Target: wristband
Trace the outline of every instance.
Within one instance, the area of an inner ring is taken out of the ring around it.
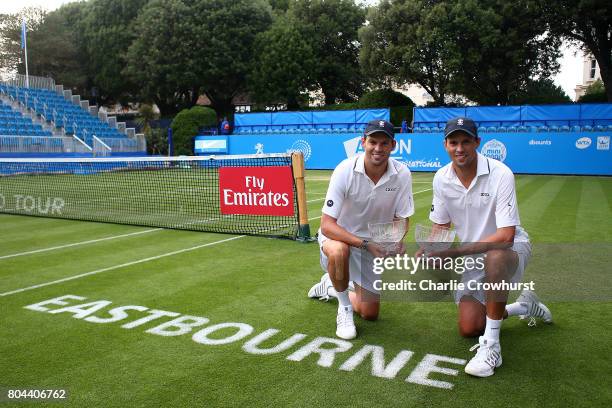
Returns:
[[[363,240],[360,246],[360,249],[367,250],[368,244],[369,241],[367,240]]]

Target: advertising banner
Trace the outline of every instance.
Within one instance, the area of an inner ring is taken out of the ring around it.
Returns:
[[[294,216],[293,178],[290,167],[284,166],[272,166],[270,167],[219,167],[219,184],[220,210],[222,214],[257,215],[286,216]]]
[[[481,133],[481,142],[479,151],[486,156],[500,160],[510,167],[515,173],[556,174],[612,175],[612,152],[610,148],[611,132],[552,132],[542,133],[526,132],[524,133]],[[230,137],[230,154],[277,153],[299,151],[303,153],[307,169],[332,169],[343,160],[363,152],[361,145],[361,135],[357,133],[313,133],[315,134],[257,135],[234,135]],[[444,139],[442,133],[397,133],[396,137],[397,145],[391,156],[405,162],[412,171],[435,171],[450,161],[444,147]]]

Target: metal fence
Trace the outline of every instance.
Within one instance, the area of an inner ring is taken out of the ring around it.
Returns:
[[[146,142],[143,134],[138,134],[133,138],[101,138],[101,141],[107,146],[114,152],[146,152]],[[94,144],[95,147],[95,141]]]
[[[112,151],[111,147],[107,145],[104,141],[99,138],[95,136],[93,136],[93,153],[94,157],[110,157],[112,153]]]
[[[47,89],[55,91],[55,81],[51,78],[47,77],[29,76],[28,79],[29,84],[29,88]],[[7,85],[16,86],[20,87],[27,88],[26,83],[26,76],[21,74],[11,73],[2,73],[0,76],[0,82],[1,82]]]
[[[75,137],[47,137],[25,136],[4,136],[0,135],[0,153],[87,153],[91,153],[92,149],[82,141]]]

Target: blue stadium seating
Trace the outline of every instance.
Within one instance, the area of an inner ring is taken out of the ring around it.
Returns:
[[[127,138],[127,136],[119,132],[119,130],[93,116],[87,111],[65,99],[63,96],[51,90],[44,89],[24,88],[5,85],[0,85],[0,90],[23,103],[28,107],[34,109],[38,114],[42,115],[49,121],[53,121],[57,127],[63,127],[67,134],[73,134],[85,141],[87,144],[92,145],[94,135],[102,139],[113,138]]]
[[[44,130],[43,129],[40,124],[34,123],[31,118],[25,117],[19,112],[15,111],[9,106],[0,101],[0,135],[31,136],[52,136],[51,132]]]

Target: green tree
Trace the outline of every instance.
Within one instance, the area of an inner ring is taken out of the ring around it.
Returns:
[[[269,3],[265,0],[194,0],[191,5],[191,11],[194,21],[194,51],[198,53],[198,60],[195,66],[195,73],[201,89],[208,97],[219,116],[232,116],[234,109],[232,99],[237,95],[247,91],[247,75],[251,72],[254,54],[254,44],[257,34],[266,31],[272,23],[272,12]]]
[[[406,119],[410,123],[412,120],[412,112],[415,105],[413,101],[407,96],[399,92],[386,88],[388,89],[378,89],[365,94],[359,99],[358,108],[390,108],[390,119],[393,124],[397,126],[401,124],[402,120]]]
[[[75,89],[81,95],[88,98],[92,96],[91,90],[93,83],[88,67],[88,58],[83,33],[83,22],[89,9],[88,3],[84,2],[66,3],[58,9],[49,13],[49,18],[53,17],[62,22],[64,28],[69,32],[64,33],[70,40],[71,45],[67,45],[66,49],[71,52],[71,58],[64,58],[66,64],[56,67],[54,77],[56,83],[62,84],[69,88]],[[51,48],[56,54],[60,54],[64,50]],[[46,40],[50,36],[41,36],[41,40]]]
[[[546,79],[534,80],[529,80],[523,89],[513,95],[510,100],[510,104],[541,104],[564,103],[569,103],[572,101],[561,87],[555,84],[553,80],[545,78]]]
[[[151,129],[151,121],[158,119],[158,115],[150,104],[145,104],[140,105],[138,112],[138,116],[134,121],[141,127],[144,134],[150,133]]]
[[[251,92],[257,102],[268,105],[284,102],[289,110],[298,110],[301,101],[307,101],[306,91],[313,89],[312,73],[317,65],[312,48],[297,29],[280,18],[268,31],[258,34],[255,43],[255,58],[252,71],[249,80]]]
[[[197,79],[193,69],[200,52],[196,47],[189,7],[181,0],[153,0],[144,7],[137,19],[134,30],[136,38],[128,49],[127,64],[124,72],[140,87],[140,96],[146,100],[151,100],[156,104],[164,115],[173,114],[182,107],[194,105],[197,98]]]
[[[136,87],[129,77],[122,75],[122,71],[126,64],[126,56],[128,48],[135,38],[134,23],[138,14],[149,0],[94,0],[88,3],[88,10],[82,23],[83,31],[83,38],[88,56],[88,64],[89,72],[103,102],[113,102],[123,99],[130,99],[130,96],[136,92]]]
[[[145,134],[147,146],[147,150],[148,154],[153,155],[168,155],[168,149],[167,128],[151,128],[150,134]]]
[[[63,15],[59,13],[49,13],[42,24],[28,36],[28,58],[30,74],[53,78],[57,83],[84,90],[87,80],[87,76],[83,64],[84,57],[79,51],[78,45]]]
[[[453,68],[449,61],[453,59],[456,48],[444,27],[448,25],[450,2],[434,2],[426,0],[383,0],[377,7],[373,7],[369,10],[367,19],[369,24],[360,29],[359,36],[362,45],[360,56],[360,63],[365,73],[378,83],[388,86],[395,84],[401,85],[417,83],[431,95],[436,105],[443,105],[450,91],[450,83],[453,77]]]
[[[189,155],[193,154],[193,137],[197,135],[198,131],[201,127],[207,127],[216,126],[216,115],[215,111],[209,108],[200,106],[195,106],[191,108],[183,110],[176,115],[171,124],[173,132],[174,150],[174,155]]]
[[[608,102],[612,102],[612,5],[609,0],[561,0],[549,1],[539,0],[538,2],[542,8],[549,30],[555,35],[561,36],[573,43],[580,45],[585,52],[594,56],[598,63]]]
[[[359,100],[359,108],[379,108],[399,106],[407,106],[409,105],[414,106],[413,101],[407,96],[391,89],[377,89],[363,95]]]
[[[546,78],[557,71],[560,40],[552,35],[547,35],[540,9],[534,0],[519,0],[511,2],[503,0],[384,0],[369,13],[370,25],[363,28],[360,37],[363,44],[361,62],[365,71],[377,78],[402,84],[409,83],[418,83],[431,95],[438,106],[446,103],[449,95],[460,94],[473,101],[485,104],[508,104],[513,94],[524,88],[530,78],[539,77]]]
[[[44,21],[47,14],[45,10],[39,7],[27,7],[14,14],[0,14],[0,67],[9,72],[18,72],[25,75],[25,70],[24,51],[21,47],[21,33],[22,21],[26,19],[28,46],[28,65],[30,65],[31,57],[31,47],[36,45],[32,43],[30,36],[36,32]]]
[[[324,94],[326,105],[342,102],[351,102],[358,98],[363,92],[365,79],[360,70],[358,62],[359,52],[358,31],[365,21],[365,9],[357,4],[352,0],[295,0],[289,7],[288,16],[290,24],[298,28],[313,50],[317,63],[313,73],[313,78]]]
[[[582,103],[603,102],[607,102],[606,90],[602,81],[602,80],[598,79],[588,86],[586,90],[585,89],[585,94],[581,96],[578,100],[578,102]]]
[[[559,70],[558,60],[559,56],[560,38],[547,33],[541,7],[533,0],[454,0],[450,14],[449,35],[455,35],[455,45],[454,58],[449,63],[456,73],[453,82],[455,91],[473,101],[483,104],[496,104],[507,105],[515,93],[523,89],[531,78],[547,78]]]
[[[81,8],[84,3],[76,3],[62,7],[58,10],[47,13],[43,10],[35,8],[25,9],[15,14],[5,16],[0,24],[0,57],[1,65],[9,71],[25,74],[24,54],[21,48],[21,22],[24,17],[27,23],[28,69],[30,75],[47,77],[51,77],[58,83],[80,90],[84,90],[87,83],[86,56],[80,46],[71,21],[68,20],[66,10]]]
[[[138,17],[135,29],[136,38],[128,50],[128,64],[125,72],[139,85],[143,95],[155,101],[165,115],[182,107],[194,105],[200,93],[205,93],[220,116],[229,114],[233,111],[232,98],[247,89],[246,78],[252,67],[254,41],[257,34],[266,30],[272,21],[271,8],[264,0],[198,0],[187,2],[180,0],[152,0],[143,9]]]

